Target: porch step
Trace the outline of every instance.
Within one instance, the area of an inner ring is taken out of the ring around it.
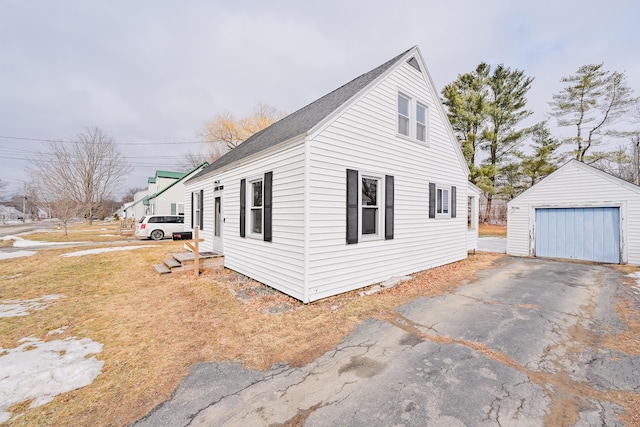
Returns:
[[[169,268],[164,264],[153,264],[153,268],[160,274],[164,274],[171,273],[171,269]]]
[[[171,269],[181,267],[182,265],[181,263],[174,258],[168,258],[162,260],[165,265],[169,268]]]
[[[174,253],[171,258],[163,259],[163,264],[154,264],[153,267],[159,274],[176,273],[191,271],[193,271],[195,258],[193,252]],[[202,252],[199,254],[200,264],[200,269],[212,269],[224,266],[224,255],[216,252]]]

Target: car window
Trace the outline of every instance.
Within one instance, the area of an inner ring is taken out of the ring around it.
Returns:
[[[143,216],[139,221],[139,223],[143,223],[146,217]]]
[[[149,217],[148,223],[160,223],[165,222],[164,219],[164,217],[160,216]]]

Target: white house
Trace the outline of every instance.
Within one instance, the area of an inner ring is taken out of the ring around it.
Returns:
[[[305,302],[309,302],[383,281],[394,276],[404,275],[467,258],[469,236],[467,216],[469,196],[477,200],[477,192],[468,185],[469,171],[418,47],[414,47],[257,133],[186,182],[185,225],[201,228],[202,249],[224,252],[224,265]]]
[[[23,216],[22,212],[14,207],[10,206],[0,205],[0,222],[5,223],[5,222],[21,220]]]
[[[611,263],[627,263],[640,266],[640,187],[615,177],[578,161],[572,160],[508,203],[507,253],[511,255],[562,258]]]
[[[122,208],[122,219],[130,218],[134,218],[139,219],[146,214],[144,202],[145,197],[149,194],[147,189],[136,192],[134,195],[134,201],[124,204]]]
[[[143,198],[144,211],[144,215],[184,215],[184,198],[185,190],[184,183],[191,177],[198,173],[205,167],[209,165],[208,162],[205,162],[184,173],[178,172],[160,171],[156,171],[155,177],[149,177],[148,193],[149,195]]]

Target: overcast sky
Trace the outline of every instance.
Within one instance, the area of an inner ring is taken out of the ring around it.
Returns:
[[[535,79],[528,96],[528,105],[535,113],[531,120],[543,120],[549,111],[547,103],[561,87],[560,78],[574,73],[580,65],[603,62],[607,70],[624,71],[636,95],[640,95],[640,3],[636,0],[518,0],[382,1],[377,0],[269,1],[159,1],[100,1],[0,0],[0,180],[10,183],[9,192],[18,192],[29,178],[27,157],[43,149],[42,143],[26,139],[69,139],[87,127],[99,127],[115,138],[135,170],[123,180],[121,193],[132,187],[146,187],[146,178],[157,170],[177,170],[180,157],[204,147],[196,142],[196,132],[207,119],[226,111],[238,116],[248,115],[261,101],[290,113],[413,46],[419,46],[438,90],[483,61],[519,69]]]

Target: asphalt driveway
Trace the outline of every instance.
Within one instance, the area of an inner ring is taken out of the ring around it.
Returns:
[[[460,287],[453,293],[434,298],[421,298],[362,324],[339,345],[302,369],[278,364],[266,372],[245,370],[237,363],[208,363],[197,365],[169,400],[138,422],[135,426],[290,425],[321,426],[477,426],[481,425],[564,426],[622,425],[623,406],[640,394],[640,359],[599,345],[607,334],[614,334],[626,329],[613,308],[617,298],[635,299],[631,303],[640,308],[640,298],[622,283],[622,274],[607,266],[506,257],[498,269],[484,272],[477,281]]]

